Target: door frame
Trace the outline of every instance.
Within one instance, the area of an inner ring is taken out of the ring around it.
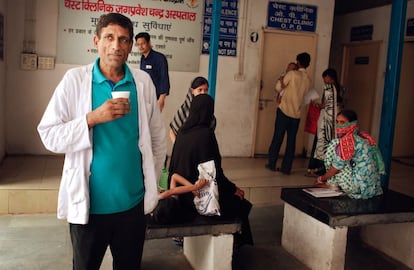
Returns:
[[[308,73],[312,80],[312,88],[314,85],[314,74],[316,67],[316,57],[318,41],[317,42],[318,37],[317,33],[297,32],[289,31],[285,31],[273,29],[262,27],[260,33],[261,36],[263,37],[260,46],[260,64],[258,69],[256,87],[255,105],[254,118],[255,120],[253,126],[253,130],[254,130],[252,138],[251,157],[255,157],[256,147],[256,143],[258,123],[259,111],[259,106],[262,83],[262,78],[264,54],[265,38],[265,34],[276,34],[298,36],[308,36],[316,39],[314,45],[313,52],[316,54],[312,56],[314,59],[311,64],[308,68]]]
[[[356,42],[350,43],[346,43],[342,44],[343,51],[342,56],[340,84],[341,82],[342,86],[347,75],[348,69],[349,51],[351,47],[358,47],[367,45],[378,44],[379,48],[378,52],[378,56],[380,58],[383,44],[383,40],[374,40],[372,41],[367,41],[355,43]],[[376,74],[374,83],[375,83],[374,89],[375,93],[374,98],[370,101],[372,102],[371,117],[369,121],[369,130],[365,130],[371,134],[374,134],[373,129],[374,131],[375,121],[380,121],[380,118],[376,119],[374,114],[377,108],[377,102],[379,101],[378,97],[379,93],[379,88],[378,90],[379,85],[378,83],[381,65],[381,61],[378,59]],[[346,90],[346,84],[345,87]]]

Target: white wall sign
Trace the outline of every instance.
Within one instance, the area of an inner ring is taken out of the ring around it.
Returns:
[[[120,1],[102,0],[94,1],[84,0],[80,1],[68,0],[60,0],[59,5],[57,63],[74,64],[85,64],[93,62],[97,55],[97,51],[93,45],[93,38],[96,24],[100,15],[111,12],[120,13],[130,18],[134,24],[134,34],[141,32],[148,32],[151,36],[151,42],[154,49],[165,54],[171,71],[198,71],[201,45],[201,35],[203,15],[204,1],[200,0],[165,0],[161,1],[145,0],[126,0]],[[127,63],[139,65],[141,55],[139,53],[135,45]]]

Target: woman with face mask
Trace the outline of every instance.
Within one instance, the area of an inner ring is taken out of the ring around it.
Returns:
[[[346,193],[349,197],[357,199],[365,199],[380,195],[383,193],[381,186],[381,175],[385,173],[384,165],[381,154],[373,138],[368,134],[359,130],[356,113],[351,110],[343,110],[336,116],[336,125],[337,139],[332,140],[327,149],[325,159],[326,173],[318,177],[315,183],[316,186],[333,188],[334,189],[339,189]]]

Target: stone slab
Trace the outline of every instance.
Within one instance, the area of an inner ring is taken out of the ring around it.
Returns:
[[[347,196],[332,197],[326,198],[317,198],[303,191],[302,188],[282,188],[281,199],[307,214],[324,223],[332,227],[341,226],[347,226],[349,227],[376,224],[410,222],[414,222],[414,198],[401,193],[390,190],[386,191],[383,195],[364,200],[360,199],[353,199]]]

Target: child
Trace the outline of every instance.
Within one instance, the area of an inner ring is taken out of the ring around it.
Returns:
[[[283,77],[290,71],[294,70],[298,70],[298,67],[296,63],[292,62],[290,62],[287,66],[285,72],[282,72],[278,79],[279,81],[280,79],[283,83]],[[285,89],[282,89],[280,92],[276,91],[276,99],[279,104],[281,101],[281,99],[284,93]]]
[[[197,180],[195,184],[190,183],[190,182],[180,175],[176,173],[172,175],[170,185],[170,189],[163,192],[159,193],[159,204],[154,210],[151,215],[151,219],[154,223],[161,224],[166,224],[183,223],[187,221],[187,216],[183,211],[178,200],[175,195],[177,195],[189,192],[193,192],[194,196],[198,196],[199,194],[198,190],[205,186],[209,182],[205,179],[201,179]]]
[[[170,187],[171,188],[159,194],[159,199],[164,199],[172,196],[189,192],[193,192],[194,196],[198,196],[198,190],[205,186],[208,182],[206,179],[201,179],[197,180],[195,184],[190,183],[190,182],[180,175],[176,173],[174,173],[171,178]],[[181,184],[179,185],[177,187],[177,184]]]

